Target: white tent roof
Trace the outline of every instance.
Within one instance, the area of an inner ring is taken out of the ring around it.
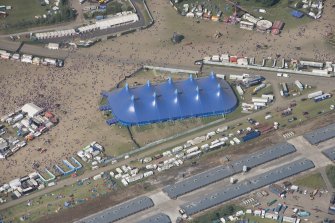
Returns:
[[[22,107],[22,111],[28,114],[29,117],[33,117],[41,113],[42,111],[43,113],[43,109],[39,107],[32,103],[28,103],[26,104]]]

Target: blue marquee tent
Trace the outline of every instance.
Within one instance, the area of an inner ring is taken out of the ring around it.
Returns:
[[[195,79],[191,76],[186,80],[174,82],[170,77],[166,82],[157,85],[153,85],[148,81],[146,85],[138,87],[130,88],[127,83],[124,88],[115,90],[110,92],[103,92],[102,96],[107,98],[108,104],[100,107],[100,110],[110,110],[117,121],[123,125],[129,126],[134,125],[143,125],[158,122],[196,117],[203,117],[229,113],[235,110],[238,105],[238,101],[231,87],[225,80],[218,78],[213,73],[209,76],[204,78]]]
[[[291,13],[291,15],[297,18],[299,18],[303,17],[304,14],[302,12],[295,10],[294,9]]]

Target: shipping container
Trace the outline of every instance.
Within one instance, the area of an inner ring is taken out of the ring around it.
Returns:
[[[275,199],[273,200],[272,200],[268,202],[267,201],[267,206],[270,206],[277,202],[277,200]]]
[[[261,134],[261,132],[259,131],[253,131],[249,133],[242,137],[242,141],[245,142],[246,142],[255,138],[259,137]]]

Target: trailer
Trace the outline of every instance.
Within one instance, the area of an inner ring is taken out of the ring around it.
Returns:
[[[327,93],[323,94],[314,98],[314,102],[319,102],[332,97],[332,96],[333,95]]]
[[[186,149],[186,154],[190,154],[199,150],[199,148],[200,147],[196,146],[191,148],[187,150]]]
[[[252,102],[257,103],[268,103],[269,99],[268,98],[256,97],[252,97]]]
[[[32,57],[34,56],[31,55],[23,54],[21,58],[21,62],[28,63],[30,63],[31,65],[32,61]]]
[[[203,152],[201,151],[196,151],[191,153],[190,153],[186,155],[185,159],[190,159],[194,157],[198,156]]]
[[[240,85],[237,85],[236,88],[239,95],[241,96],[245,93],[244,92]]]
[[[219,127],[216,131],[216,133],[221,133],[227,130],[228,130],[228,126],[222,126],[224,127]]]
[[[308,94],[308,99],[310,99],[314,98],[323,94],[323,91],[318,91]]]
[[[241,141],[237,138],[235,137],[234,136],[233,140],[236,144],[240,144]]]
[[[299,89],[300,90],[302,91],[304,88],[303,84],[298,80],[295,80],[295,84]]]
[[[220,61],[220,56],[218,55],[213,55],[211,59],[212,61],[216,62],[220,62],[221,60]]]
[[[221,141],[223,142],[219,142],[210,146],[205,149],[205,151],[209,151],[213,150],[218,149],[225,145],[225,142]]]
[[[261,84],[260,85],[255,87],[253,91],[253,94],[255,94],[262,89],[266,87],[266,84],[263,83]]]
[[[288,88],[286,83],[282,83],[281,85],[282,87],[282,91],[284,96],[288,96]]]

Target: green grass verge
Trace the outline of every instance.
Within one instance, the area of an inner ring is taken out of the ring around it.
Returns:
[[[206,213],[190,221],[190,223],[210,223],[221,218],[222,217],[231,215],[235,213],[240,210],[242,210],[244,209],[234,204],[229,204],[215,210],[206,212]]]
[[[327,176],[333,187],[334,189],[335,187],[335,165],[329,165],[328,167],[327,165],[326,172]]]
[[[32,205],[28,206],[26,201],[20,204],[2,211],[1,216],[5,219],[2,219],[6,222],[12,221],[13,222],[21,222],[19,217],[25,216],[28,218],[28,222],[33,222],[42,217],[49,214],[56,213],[64,209],[68,209],[64,206],[64,202],[70,202],[72,207],[85,202],[96,197],[102,196],[112,191],[109,187],[111,181],[103,179],[95,181],[89,180],[84,182],[83,184],[77,183],[52,192],[36,198],[31,200],[31,204]],[[117,186],[120,188],[122,186]]]
[[[1,0],[1,5],[12,6],[12,9],[7,11],[8,15],[3,21],[9,24],[13,24],[18,22],[22,20],[30,20],[34,19],[34,17],[38,15],[40,16],[47,13],[47,9],[51,7],[49,6],[41,6],[40,1],[38,0],[24,0],[24,2],[21,0]],[[49,2],[52,3],[52,1]]]
[[[241,6],[246,10],[256,17],[262,17],[265,19],[272,21],[279,20],[283,21],[285,24],[284,30],[285,29],[293,28],[306,23],[314,21],[306,16],[305,16],[299,19],[294,17],[290,14],[293,9],[289,8],[288,5],[288,1],[286,0],[282,0],[278,3],[273,6],[269,7],[266,7],[258,5],[253,4],[253,2],[247,3],[248,1],[244,0],[241,1]],[[261,8],[265,9],[267,13],[261,13],[257,11]]]
[[[313,174],[307,175],[299,178],[294,181],[293,184],[304,187],[307,187],[313,189],[319,189],[326,188],[326,186],[325,182],[320,173],[315,173]]]
[[[243,216],[244,217],[240,219],[243,220],[250,220],[247,222],[262,223],[276,223],[277,221],[270,219],[265,219],[264,217],[264,219],[260,217],[251,215],[252,214],[245,214],[247,215]],[[241,222],[239,221],[241,220],[237,221],[235,222]]]

